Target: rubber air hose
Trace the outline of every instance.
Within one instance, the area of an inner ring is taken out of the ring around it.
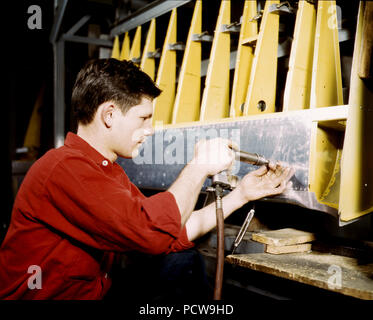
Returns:
[[[217,190],[215,194],[216,196],[216,210],[217,232],[217,243],[216,262],[215,285],[214,289],[214,293],[213,300],[221,300],[222,292],[223,277],[224,263],[224,255],[225,251],[224,240],[224,215],[222,205],[222,189],[220,189],[220,186],[217,186]]]

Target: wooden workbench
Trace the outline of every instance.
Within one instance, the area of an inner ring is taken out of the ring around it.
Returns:
[[[357,298],[368,300],[373,300],[373,263],[361,264],[354,258],[324,253],[312,252],[308,253],[297,253],[278,255],[263,253],[228,255],[225,262],[243,267],[303,283]],[[340,274],[341,286],[338,288],[338,282],[334,281]]]

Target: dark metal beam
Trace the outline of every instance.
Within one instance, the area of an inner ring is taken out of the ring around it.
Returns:
[[[51,43],[55,43],[57,40],[57,39],[62,21],[65,11],[68,1],[69,0],[59,0],[58,3],[57,11],[54,18],[54,21],[52,29],[50,36],[50,41]]]
[[[85,15],[87,16],[84,16],[71,28],[64,34],[68,35],[73,35],[82,27],[88,22],[91,17],[90,15]]]
[[[151,20],[168,12],[177,7],[184,5],[193,0],[157,0],[142,8],[138,10],[134,13],[130,15],[123,20],[115,27],[111,30],[110,35],[112,37],[123,33],[134,28]]]
[[[59,147],[64,144],[65,132],[65,42],[62,40],[53,43],[54,59],[54,146]]]
[[[93,44],[98,46],[107,47],[112,47],[113,45],[112,41],[103,39],[86,37],[81,36],[71,35],[64,34],[62,37],[62,40],[71,42],[84,43],[89,44]]]

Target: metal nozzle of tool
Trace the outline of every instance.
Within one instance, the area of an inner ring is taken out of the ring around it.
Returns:
[[[268,165],[270,161],[258,154],[254,153],[250,153],[243,151],[239,150],[241,151],[236,151],[236,160],[250,164],[260,166],[264,165]]]
[[[236,187],[239,181],[239,178],[230,174],[228,171],[223,171],[211,177],[212,181],[212,186],[220,185],[224,189],[229,189],[231,190]],[[260,166],[265,165],[269,165],[269,161],[262,156],[258,154],[254,153],[249,153],[241,150],[239,151],[235,151],[235,159],[239,161],[254,165]]]

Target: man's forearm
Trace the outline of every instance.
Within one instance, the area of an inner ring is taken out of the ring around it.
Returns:
[[[186,223],[187,234],[190,241],[192,241],[202,236],[211,230],[216,226],[216,210],[215,203],[211,203],[211,204],[197,211],[194,211]],[[224,197],[222,202],[223,202],[224,219],[228,217],[232,213],[236,210],[243,206],[247,201],[243,199],[239,191],[236,189]]]
[[[192,164],[187,164],[178,177],[168,190],[170,192],[174,195],[177,204],[181,215],[181,223],[183,227],[193,211],[198,198],[198,196],[205,180],[206,180],[207,176],[198,166],[198,165],[191,163]]]

